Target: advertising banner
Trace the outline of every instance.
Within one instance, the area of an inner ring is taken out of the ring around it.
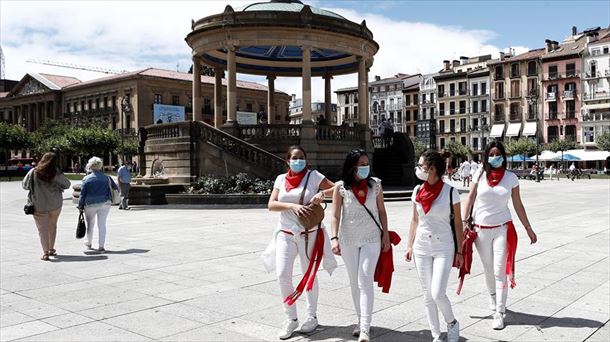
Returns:
[[[168,105],[158,104],[154,104],[153,109],[153,122],[158,124],[163,123],[167,123],[183,121],[185,120],[185,107],[183,106]]]

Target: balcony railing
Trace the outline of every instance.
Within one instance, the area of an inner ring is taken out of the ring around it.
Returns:
[[[583,115],[583,121],[588,121],[586,122],[593,121],[610,121],[610,112],[597,112],[595,113],[587,113]]]
[[[601,93],[584,93],[583,95],[584,100],[597,100],[610,99],[610,92],[603,92]]]
[[[520,113],[510,113],[509,117],[509,121],[512,122],[521,122],[522,120],[522,114]]]
[[[576,92],[575,90],[567,90],[563,92],[564,101],[565,100],[573,100],[575,98]]]
[[[554,92],[550,92],[546,94],[545,99],[547,101],[555,101],[557,100],[556,95],[556,93]]]
[[[565,78],[570,78],[577,77],[581,74],[580,70],[572,69],[571,70],[567,70],[567,71],[562,73],[558,72],[553,72],[545,73],[543,76],[543,80],[547,81]]]
[[[591,79],[598,78],[602,77],[602,73],[600,71],[592,72],[591,71],[583,73],[583,77],[586,79]]]
[[[458,95],[461,96],[467,95],[468,93],[469,92],[465,89],[459,89],[458,91]]]
[[[495,92],[494,95],[494,100],[504,100],[505,98],[505,93],[503,92]]]
[[[545,118],[545,120],[558,120],[559,118],[559,116],[557,112],[549,112],[551,113],[546,113]]]
[[[526,118],[527,121],[532,121],[537,120],[537,117],[535,113],[527,113]]]
[[[493,119],[494,123],[504,123],[506,118],[505,114],[499,114],[497,113],[493,115]]]
[[[510,98],[512,99],[521,98],[521,92],[518,91],[514,92],[511,91],[510,94]]]
[[[563,113],[562,112],[561,118],[565,120],[573,119],[577,119],[575,111],[567,111]]]

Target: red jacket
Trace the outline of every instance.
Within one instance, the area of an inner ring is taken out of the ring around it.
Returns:
[[[462,244],[463,264],[459,271],[459,284],[456,293],[459,295],[461,291],[466,274],[470,274],[473,256],[473,244],[477,237],[477,234],[474,230],[466,229],[464,233],[464,238]]]
[[[382,287],[382,292],[388,293],[391,285],[392,278],[392,274],[394,270],[393,256],[392,245],[396,245],[400,243],[401,239],[399,235],[394,231],[389,231],[390,244],[390,249],[386,252],[381,251],[379,259],[377,263],[376,268],[374,275],[374,281],[378,283],[378,287]]]

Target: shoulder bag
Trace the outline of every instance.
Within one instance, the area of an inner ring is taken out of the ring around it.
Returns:
[[[120,203],[121,199],[120,197],[120,193],[118,189],[114,189],[112,186],[112,181],[109,175],[108,177],[108,183],[111,196],[111,203],[112,205],[116,205]]]
[[[309,214],[304,214],[298,215],[299,222],[301,223],[307,232],[312,228],[320,225],[324,217],[324,208],[319,204],[315,204],[310,202],[304,206],[310,209]],[[303,190],[302,190],[300,199],[299,204],[304,205],[304,198],[308,183],[311,172],[310,170],[307,175]]]
[[[34,171],[30,179],[31,183],[30,185],[30,189],[27,196],[27,200],[25,205],[24,207],[24,211],[25,215],[34,215],[35,211],[35,209],[33,197],[34,183],[34,178],[32,177],[36,177],[35,171]]]

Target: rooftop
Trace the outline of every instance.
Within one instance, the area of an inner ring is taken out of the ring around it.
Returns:
[[[301,12],[305,5],[301,1],[297,0],[272,0],[268,2],[259,2],[252,4],[246,6],[240,9],[237,9],[237,11],[249,12],[252,11],[267,11],[290,12]],[[311,10],[314,14],[326,16],[346,20],[343,16],[327,10],[310,6]]]

